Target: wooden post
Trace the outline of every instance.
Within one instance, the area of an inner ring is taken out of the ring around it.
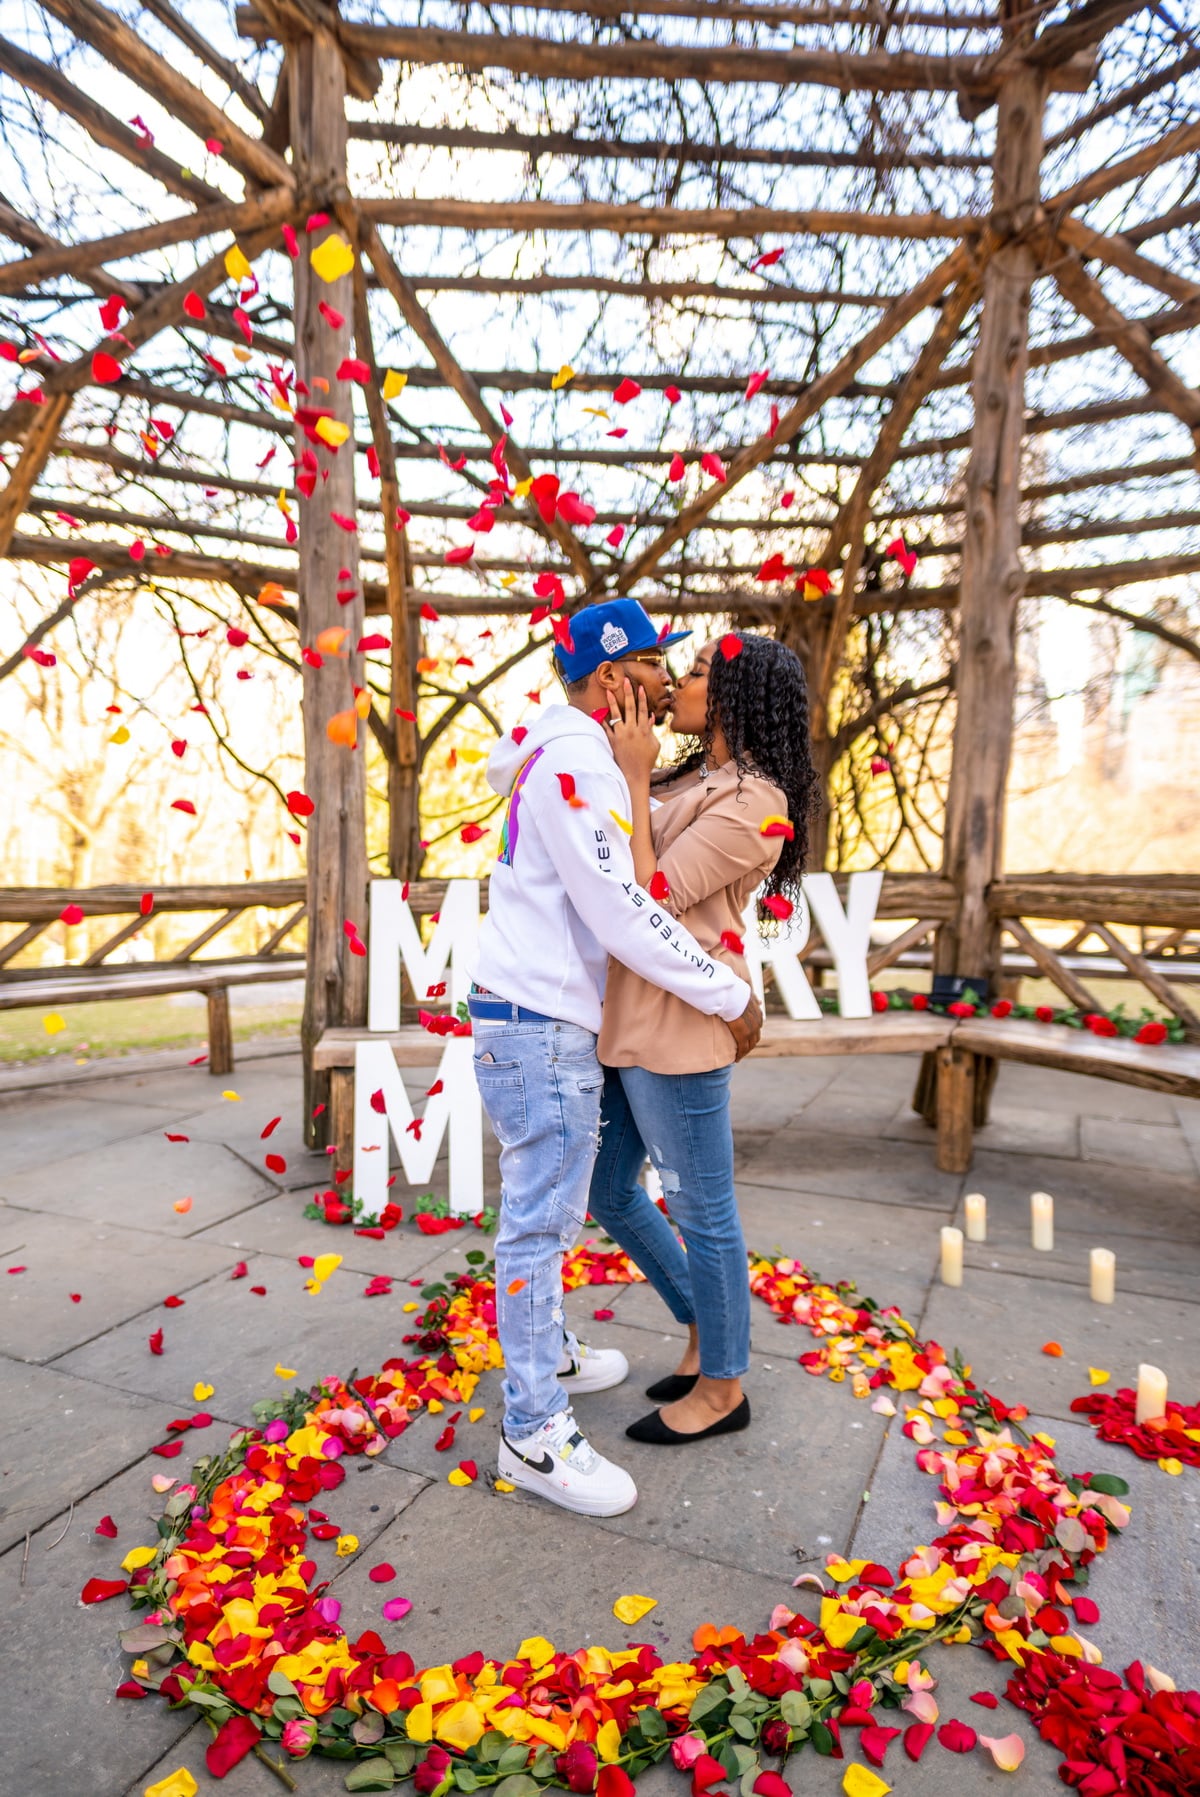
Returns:
[[[1015,688],[1018,605],[1022,592],[1020,484],[1030,292],[1037,267],[1034,249],[1012,239],[994,254],[985,274],[979,342],[973,363],[973,429],[967,476],[960,590],[956,720],[943,849],[943,872],[957,887],[957,915],[938,932],[934,961],[935,972],[994,978],[999,966],[998,928],[986,904],[988,885],[1002,873],[1005,794],[1010,759]],[[1038,214],[1046,78],[1038,70],[1018,64],[1006,80],[999,99],[993,185],[993,224],[1006,235],[1025,229]],[[1004,15],[1015,16],[1020,0],[1005,0]]]
[[[936,1050],[937,1128],[935,1163],[939,1171],[964,1174],[971,1166],[976,1056],[951,1044]]]
[[[326,726],[334,715],[353,712],[355,689],[362,684],[362,661],[355,648],[363,632],[364,608],[358,569],[358,539],[334,520],[355,517],[353,437],[338,450],[311,444],[298,430],[295,452],[315,451],[320,471],[313,496],[301,504],[299,554],[299,632],[301,644],[312,646],[319,630],[338,625],[347,631],[343,654],[325,655],[322,668],[303,667],[303,706],[307,793],[316,806],[308,822],[306,992],[301,1034],[305,1064],[304,1129],[310,1147],[324,1146],[330,1138],[330,1076],[313,1068],[313,1049],[326,1026],[363,1026],[366,1013],[366,959],[352,954],[343,924],[349,919],[360,933],[366,931],[365,726],[359,722],[356,748],[329,739]],[[345,75],[341,53],[333,34],[317,28],[287,49],[293,158],[299,184],[307,190],[334,192],[346,185]],[[351,356],[352,282],[348,273],[328,283],[311,267],[310,256],[332,233],[327,229],[301,237],[301,253],[294,265],[295,372],[309,391],[300,403],[325,409],[353,430],[352,386],[335,373],[344,358]],[[338,591],[355,594],[345,605],[338,603]],[[349,1140],[337,1164],[349,1165]]]
[[[206,992],[208,1023],[208,1069],[211,1076],[226,1076],[232,1073],[234,1062],[228,987],[214,987]]]

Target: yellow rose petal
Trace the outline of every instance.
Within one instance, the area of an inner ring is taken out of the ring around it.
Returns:
[[[1175,1457],[1163,1457],[1158,1459],[1157,1464],[1161,1470],[1173,1476],[1181,1475],[1183,1468],[1183,1463]]]
[[[613,1613],[617,1619],[628,1626],[635,1624],[657,1606],[657,1600],[643,1595],[629,1594],[618,1598],[613,1606]]]
[[[485,1407],[476,1407],[468,1411],[468,1419],[470,1423],[477,1423],[486,1413]]]
[[[347,1534],[339,1537],[336,1543],[335,1552],[338,1557],[349,1557],[358,1551],[359,1545],[358,1538],[352,1534]]]
[[[195,1779],[187,1768],[182,1767],[165,1778],[144,1788],[144,1797],[196,1797],[199,1788]]]
[[[122,723],[116,730],[108,740],[111,744],[122,745],[130,740],[130,730]]]
[[[408,380],[407,374],[394,369],[388,369],[385,374],[382,391],[382,395],[385,401],[389,401],[399,396],[407,384]]]
[[[855,1762],[846,1767],[843,1775],[842,1788],[847,1797],[883,1797],[893,1788],[867,1768]]]
[[[517,1659],[525,1661],[536,1671],[553,1659],[555,1652],[553,1645],[543,1637],[531,1637],[525,1639],[520,1645],[517,1652]]]
[[[550,385],[552,391],[558,391],[567,385],[574,377],[575,372],[571,365],[564,363],[552,378]]]
[[[1088,1373],[1089,1379],[1092,1386],[1098,1386],[1107,1382],[1110,1377],[1109,1371],[1092,1367],[1088,1367]]]
[[[227,275],[235,281],[243,281],[250,277],[252,271],[251,266],[244,253],[235,242],[226,252],[224,258],[224,265]]]
[[[354,269],[356,258],[348,242],[335,231],[324,239],[321,244],[310,252],[310,264],[321,279],[328,284],[350,273]]]
[[[327,1253],[316,1256],[312,1270],[313,1278],[323,1284],[342,1263],[343,1258],[340,1254]]]
[[[221,1097],[226,1100],[240,1102],[240,1095],[231,1089],[222,1090]]]
[[[501,1478],[497,1478],[494,1482],[494,1489],[499,1492],[507,1493],[516,1489],[513,1484]]]
[[[212,1396],[215,1389],[213,1385],[199,1380],[193,1386],[193,1399],[198,1402],[203,1402]]]
[[[448,1482],[452,1485],[458,1487],[468,1486],[473,1483],[469,1475],[460,1468],[455,1466],[448,1475]]]
[[[280,1378],[286,1380],[290,1380],[296,1376],[296,1369],[290,1369],[286,1367],[281,1363],[276,1363],[274,1370],[276,1375]]]
[[[122,1571],[132,1572],[152,1562],[156,1556],[157,1548],[149,1546],[139,1546],[130,1549],[121,1562]]]
[[[330,446],[337,448],[347,441],[351,433],[349,425],[333,418],[323,416],[318,419],[314,427],[315,434]]]
[[[50,1013],[43,1017],[43,1028],[47,1034],[52,1035],[59,1033],[66,1028],[65,1020],[60,1014]]]

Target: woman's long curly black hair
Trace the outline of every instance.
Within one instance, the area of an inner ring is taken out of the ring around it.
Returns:
[[[819,776],[812,761],[808,691],[803,665],[792,649],[770,637],[737,631],[726,634],[741,645],[740,652],[728,657],[719,646],[714,653],[708,675],[705,733],[694,747],[685,747],[678,765],[682,772],[700,767],[719,724],[740,774],[761,773],[784,792],[794,837],[783,841],[781,855],[764,883],[763,893],[799,901],[801,876],[806,872],[810,826],[822,802]]]

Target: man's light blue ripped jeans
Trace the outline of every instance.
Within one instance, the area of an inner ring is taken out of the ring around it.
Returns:
[[[575,1243],[584,1220],[597,1142],[603,1074],[596,1057],[596,1035],[567,1022],[473,1021],[475,1071],[483,1106],[499,1141],[502,1196],[495,1254],[498,1333],[505,1360],[505,1436],[515,1444],[534,1435],[550,1418],[570,1405],[556,1375],[565,1345],[574,1351],[575,1339],[565,1328],[561,1258]]]

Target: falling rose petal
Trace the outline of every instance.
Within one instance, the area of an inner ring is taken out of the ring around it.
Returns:
[[[730,632],[720,638],[719,647],[720,651],[725,660],[730,661],[734,659],[742,653],[743,645],[741,638],[736,633]]]
[[[1006,1772],[1016,1771],[1023,1762],[1025,1755],[1025,1744],[1021,1737],[1014,1732],[1004,1737],[996,1738],[979,1735],[979,1744],[988,1750],[997,1768]]]
[[[397,1576],[394,1566],[389,1563],[385,1562],[371,1567],[368,1572],[368,1576],[371,1581],[377,1583],[391,1582]]]
[[[412,1611],[413,1605],[411,1601],[403,1597],[392,1597],[384,1602],[381,1608],[381,1613],[384,1619],[390,1622],[397,1622],[402,1620]]]

